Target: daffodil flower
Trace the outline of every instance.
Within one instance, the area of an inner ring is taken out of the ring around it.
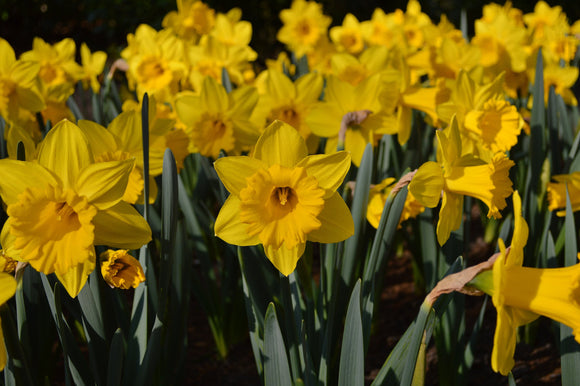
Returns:
[[[553,211],[559,209],[565,208],[566,204],[566,187],[567,187],[571,200],[572,210],[576,211],[580,210],[580,172],[575,172],[568,174],[551,176],[557,182],[549,182],[547,186],[548,200],[548,210]],[[565,215],[565,210],[559,210],[556,214],[561,217]]]
[[[286,276],[293,272],[299,259],[303,254],[307,240],[325,243],[339,242],[354,234],[354,224],[348,208],[337,191],[350,166],[350,155],[344,151],[329,155],[308,155],[306,144],[298,132],[289,125],[280,121],[275,121],[265,131],[256,144],[252,157],[241,156],[220,158],[215,163],[216,171],[230,194],[219,213],[215,225],[215,234],[228,243],[243,246],[262,244],[267,257],[278,270]]]
[[[112,250],[110,249],[100,254],[100,258],[101,272],[104,279],[111,288],[118,288],[123,289],[136,288],[140,283],[145,281],[145,275],[142,267],[139,261],[129,254],[127,249],[119,250]]]
[[[122,200],[135,159],[94,163],[92,152],[82,131],[74,124],[65,120],[54,126],[40,145],[37,162],[0,160],[0,195],[7,205],[7,213],[9,217],[4,226],[13,238],[13,248],[19,251],[14,253],[20,261],[26,261],[36,270],[46,274],[55,273],[70,295],[74,297],[79,293],[95,266],[94,244],[101,244],[119,248],[138,248],[151,239],[151,230],[141,215],[130,205]]]
[[[378,184],[370,188],[369,199],[366,216],[367,220],[375,229],[378,228],[385,204],[388,197],[395,185],[395,178],[386,178]],[[418,202],[412,194],[409,191],[400,217],[399,226],[404,221],[410,218],[414,218],[425,210],[423,205]]]
[[[462,156],[461,141],[456,119],[452,118],[449,128],[437,132],[439,147],[438,155],[440,159],[439,163],[430,161],[425,163],[418,169],[409,186],[409,190],[419,202],[428,207],[436,207],[442,195],[442,202],[437,229],[438,244],[443,245],[448,239],[451,231],[459,228],[462,220],[463,202],[463,196],[467,195],[481,200],[489,207],[487,217],[501,218],[500,210],[507,205],[505,199],[512,194],[512,183],[509,177],[509,169],[515,164],[502,153],[498,153],[493,156],[491,162],[487,163],[470,154]]]
[[[522,267],[523,259],[523,249],[528,239],[528,226],[521,214],[521,200],[517,191],[513,196],[515,225],[509,254],[503,242],[499,238],[500,253],[491,270],[482,272],[470,283],[490,295],[497,310],[497,320],[491,362],[493,370],[507,376],[513,367],[517,333],[517,328],[530,322],[542,315],[571,327],[576,341],[580,342],[580,264],[562,268],[540,268]]]

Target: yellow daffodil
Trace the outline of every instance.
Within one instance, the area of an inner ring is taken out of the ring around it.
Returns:
[[[187,132],[191,140],[189,148],[191,152],[198,152],[203,155],[217,159],[222,149],[228,154],[239,155],[244,150],[248,150],[255,142],[259,135],[259,130],[250,120],[250,116],[258,98],[256,89],[251,87],[238,88],[228,95],[223,87],[211,77],[206,77],[203,83],[203,87],[199,96],[191,93],[184,93],[177,96],[175,106],[178,117],[187,127]]]
[[[339,51],[345,51],[351,54],[356,55],[363,51],[364,47],[364,41],[363,39],[361,25],[356,17],[349,12],[345,17],[341,26],[335,26],[330,29],[330,37],[333,42],[338,48]]]
[[[438,155],[440,159],[439,163],[430,161],[425,163],[418,169],[409,186],[409,190],[420,203],[428,207],[435,207],[442,196],[442,202],[437,229],[437,237],[440,245],[444,245],[452,231],[459,228],[462,220],[463,204],[463,196],[467,195],[483,201],[489,208],[487,217],[501,218],[500,211],[507,205],[505,200],[512,192],[512,183],[509,177],[509,169],[515,164],[502,153],[496,153],[488,164],[470,154],[462,156],[461,142],[456,120],[452,119],[450,126],[445,130],[436,132],[439,145]]]
[[[381,8],[376,8],[373,13],[370,20],[361,22],[361,28],[363,36],[368,45],[373,46],[384,46],[388,48],[401,47],[405,45],[404,40],[405,40],[404,33],[402,26],[402,22],[404,18],[402,10],[398,9],[395,12],[386,14]]]
[[[33,114],[39,112],[45,108],[45,104],[43,98],[35,86],[35,81],[40,70],[40,66],[37,62],[17,60],[14,51],[8,42],[0,37],[0,114],[7,122],[22,126],[28,122]]]
[[[181,81],[185,79],[187,72],[187,68],[183,41],[179,40],[170,30],[156,31],[150,26],[143,24],[137,28],[135,33],[127,36],[128,45],[121,53],[121,57],[127,61],[129,67],[127,74],[130,89],[136,89],[139,99],[146,91],[150,96],[156,94],[160,100],[167,100],[166,93],[177,93]]]
[[[2,272],[0,275],[0,305],[3,305],[5,303],[15,294],[17,285],[16,280],[9,274]],[[7,355],[3,332],[0,320],[0,371],[4,369],[6,365],[7,361]]]
[[[280,12],[280,18],[283,24],[282,28],[278,32],[277,39],[288,46],[290,50],[294,52],[298,58],[311,51],[322,37],[326,36],[328,27],[331,22],[331,18],[323,14],[322,5],[314,1],[294,0],[290,9],[285,9]]]
[[[140,283],[145,281],[145,274],[139,261],[129,254],[127,250],[112,250],[110,249],[100,254],[100,261],[101,273],[106,283],[112,288],[118,288],[122,289],[137,288]]]
[[[382,108],[388,111],[396,109],[397,120],[396,125],[393,129],[398,135],[398,140],[400,144],[405,144],[411,135],[412,113],[413,109],[425,112],[429,116],[432,125],[436,126],[438,123],[438,118],[436,106],[445,102],[450,98],[451,90],[446,87],[445,82],[441,81],[436,83],[436,87],[421,87],[420,85],[412,84],[409,69],[404,60],[399,60],[398,63],[399,68],[390,70],[384,72],[382,78],[385,83],[380,94],[380,100]]]
[[[545,103],[547,104],[549,96],[549,90],[553,85],[555,93],[561,95],[567,105],[574,106],[578,105],[577,99],[571,89],[575,84],[579,75],[579,67],[571,66],[562,67],[557,64],[553,64],[545,67],[544,70],[544,95]]]
[[[191,65],[191,69],[189,80],[195,91],[201,90],[205,76],[210,76],[220,83],[222,78],[222,73],[225,68],[232,83],[236,85],[248,84],[253,80],[255,76],[250,62],[254,61],[257,57],[257,53],[247,45],[228,45],[223,43],[214,36],[203,36],[198,45],[189,47],[187,51],[187,56]]]
[[[210,35],[216,38],[220,42],[228,46],[248,46],[252,38],[252,25],[250,22],[241,20],[241,10],[238,8],[230,9],[227,14],[218,13],[216,17],[215,27],[213,29],[210,33]]]
[[[215,162],[216,171],[230,194],[219,213],[215,225],[215,234],[228,243],[243,246],[262,244],[267,257],[280,272],[286,276],[293,272],[298,261],[304,251],[307,240],[316,242],[331,243],[344,240],[354,234],[354,224],[348,208],[336,190],[341,183],[351,165],[349,153],[341,152],[330,155],[309,155],[305,142],[295,129],[283,122],[276,121],[267,128],[258,141],[251,157],[222,157]]]
[[[507,2],[503,7],[496,4],[489,4],[483,7],[483,17],[475,21],[475,35],[471,42],[481,50],[480,63],[484,68],[484,81],[489,82],[502,72],[506,72],[506,87],[510,92],[511,96],[516,97],[518,88],[525,95],[528,86],[527,82],[518,82],[518,73],[524,73],[527,67],[527,59],[529,55],[527,32],[523,24],[521,12],[511,7],[511,3]]]
[[[523,15],[523,19],[528,28],[532,31],[534,40],[543,40],[546,35],[550,33],[547,30],[554,28],[562,29],[564,33],[568,33],[569,27],[566,16],[562,11],[561,6],[550,7],[545,1],[541,0],[535,3],[534,12]]]
[[[323,87],[323,77],[316,73],[309,73],[299,78],[294,82],[281,72],[274,70],[268,70],[259,75],[265,77],[259,101],[252,115],[252,120],[257,123],[258,127],[265,127],[276,120],[282,121],[297,129],[306,142],[310,153],[315,153],[319,143],[319,138],[313,134],[306,120],[308,113],[313,105],[319,100]]]
[[[46,274],[55,273],[69,294],[74,297],[79,293],[95,266],[94,244],[102,244],[120,248],[138,248],[151,239],[151,232],[148,225],[135,209],[122,200],[134,159],[95,163],[87,139],[77,125],[65,120],[54,126],[40,145],[37,162],[0,160],[0,194],[7,206],[8,219],[4,226],[13,238],[13,245],[19,260],[27,262],[38,271]]]
[[[437,106],[437,112],[440,119],[445,122],[450,122],[451,118],[455,115],[461,136],[463,154],[471,153],[485,160],[490,160],[494,153],[500,151],[504,152],[509,150],[517,143],[517,139],[524,125],[523,119],[515,107],[505,101],[503,89],[504,77],[502,73],[490,83],[482,86],[477,85],[467,72],[461,71],[452,91],[450,100]]]
[[[372,112],[362,123],[349,125],[344,134],[344,149],[351,153],[353,163],[358,166],[361,162],[364,149],[367,143],[375,145],[380,134],[394,134],[396,129],[393,115],[381,110],[378,96],[381,89],[380,74],[376,74],[359,83],[356,87],[333,76],[328,77],[325,90],[324,101],[319,102],[313,106],[306,120],[307,124],[311,127],[313,133],[319,136],[328,138],[326,144],[326,153],[335,153],[339,142],[339,134],[343,117],[349,112],[366,110]]]
[[[33,41],[33,46],[31,51],[26,52],[21,55],[22,60],[30,61],[40,64],[40,70],[38,76],[40,86],[40,90],[46,103],[46,108],[41,112],[45,121],[49,120],[54,124],[64,119],[74,120],[74,116],[66,104],[67,99],[73,94],[75,83],[83,78],[83,71],[80,65],[75,62],[76,45],[73,39],[69,38],[64,39],[52,45],[37,37]]]
[[[539,268],[523,267],[523,252],[528,236],[528,226],[521,214],[521,200],[517,192],[513,194],[514,209],[514,232],[509,253],[506,249],[503,240],[499,239],[500,253],[491,270],[482,272],[471,283],[491,296],[497,311],[497,320],[491,362],[493,370],[507,376],[514,365],[514,356],[518,327],[531,322],[541,315],[545,316],[572,328],[576,341],[580,342],[580,264],[562,268]]]
[[[567,186],[572,206],[572,210],[576,211],[580,210],[580,172],[574,172],[569,174],[552,176],[552,179],[557,182],[549,182],[547,186],[548,200],[548,209],[552,211],[564,208],[566,207],[566,188]],[[565,210],[559,210],[557,213],[558,216],[565,216]]]
[[[103,73],[103,72],[107,57],[106,53],[102,51],[91,53],[87,45],[84,42],[81,46],[81,59],[83,74],[84,74],[82,79],[84,87],[87,88],[89,85],[94,93],[98,93],[100,89],[100,84],[97,78]]]
[[[197,0],[177,0],[177,11],[171,11],[163,18],[162,26],[171,30],[184,40],[196,42],[200,36],[208,34],[214,26],[215,22],[215,11],[202,2]]]
[[[2,247],[0,251],[0,272],[12,273],[15,271],[18,261],[19,255],[19,251],[14,248],[14,237],[9,231],[9,227],[3,227],[3,228],[0,234],[0,243]]]
[[[332,73],[337,76],[340,80],[348,82],[354,86],[358,84],[368,77],[386,69],[389,63],[390,50],[383,46],[375,46],[364,50],[358,59],[352,55],[345,53],[334,54],[331,58]]]
[[[378,228],[379,224],[386,201],[395,184],[395,178],[386,178],[378,184],[372,187],[369,193],[369,199],[366,216],[367,220],[374,228]],[[411,192],[408,192],[404,207],[400,217],[399,224],[410,218],[414,218],[424,211],[424,206],[415,199]]]

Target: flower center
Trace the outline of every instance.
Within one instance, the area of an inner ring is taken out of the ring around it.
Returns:
[[[204,113],[199,123],[194,127],[192,135],[193,142],[202,155],[217,158],[222,148],[227,154],[235,149],[235,142],[233,125],[222,113]]]
[[[304,243],[308,233],[319,228],[321,224],[317,217],[324,207],[324,190],[319,187],[316,178],[308,176],[305,169],[301,167],[288,168],[278,165],[273,165],[269,168],[259,170],[247,180],[247,186],[240,191],[241,206],[240,217],[242,222],[248,224],[248,233],[252,235],[258,235],[263,245],[278,248],[283,244],[290,249],[300,243]]]
[[[67,272],[71,268],[89,259],[94,257],[94,227],[92,220],[98,210],[88,203],[86,198],[78,196],[73,190],[63,190],[59,187],[48,186],[43,189],[33,188],[25,190],[19,197],[19,201],[9,206],[7,210],[10,217],[10,232],[15,238],[14,247],[21,250],[20,257],[23,261],[28,261],[37,270],[46,274],[56,272],[62,274]]]

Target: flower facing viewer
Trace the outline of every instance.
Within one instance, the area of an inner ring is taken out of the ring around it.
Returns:
[[[262,244],[267,257],[278,270],[286,276],[293,272],[299,259],[303,254],[307,240],[326,243],[339,242],[354,234],[354,224],[348,208],[336,190],[346,175],[351,162],[349,153],[341,152],[330,155],[309,155],[305,142],[298,132],[289,125],[280,121],[274,121],[265,131],[259,139],[251,157],[241,156],[232,156],[219,159],[214,164],[218,174],[230,194],[220,211],[215,224],[215,234],[228,243],[243,246]]]
[[[140,283],[145,281],[145,274],[139,261],[129,254],[127,250],[119,250],[115,251],[110,249],[100,254],[101,263],[100,263],[102,276],[109,286],[112,288],[116,287],[122,289],[136,288]]]

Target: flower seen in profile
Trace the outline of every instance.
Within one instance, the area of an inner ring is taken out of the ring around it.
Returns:
[[[502,239],[499,239],[500,253],[491,270],[480,273],[472,282],[476,287],[490,295],[497,310],[497,320],[491,362],[493,370],[507,376],[514,365],[514,355],[516,344],[518,327],[531,322],[541,315],[571,327],[576,341],[580,342],[580,264],[561,268],[539,268],[523,267],[523,252],[528,236],[528,226],[521,214],[521,200],[517,192],[513,194],[514,209],[514,232],[508,252]]]
[[[551,211],[566,208],[566,187],[568,190],[572,207],[572,211],[576,211],[580,210],[580,172],[574,172],[569,174],[551,176],[557,182],[549,182],[547,186],[548,208]],[[565,210],[559,210],[556,214],[561,217],[565,215]]]
[[[483,201],[489,209],[487,217],[501,218],[500,211],[507,205],[505,199],[512,194],[512,183],[509,177],[509,169],[515,164],[502,153],[496,153],[488,163],[469,154],[462,156],[461,141],[456,119],[452,118],[449,128],[437,132],[439,147],[438,156],[439,162],[428,161],[418,169],[409,186],[409,190],[420,203],[428,207],[435,207],[442,197],[442,202],[437,229],[438,244],[443,245],[449,238],[451,231],[459,228],[462,220],[463,206],[463,197],[467,195]]]
[[[305,249],[306,241],[329,243],[342,241],[354,234],[354,225],[349,209],[336,190],[342,182],[350,166],[350,155],[344,151],[329,155],[309,155],[305,142],[295,129],[282,121],[275,121],[265,131],[259,139],[251,157],[241,156],[219,158],[214,164],[218,174],[230,195],[219,212],[215,225],[216,236],[231,244],[243,246],[262,244],[267,257],[282,274],[287,276],[293,272]]]

